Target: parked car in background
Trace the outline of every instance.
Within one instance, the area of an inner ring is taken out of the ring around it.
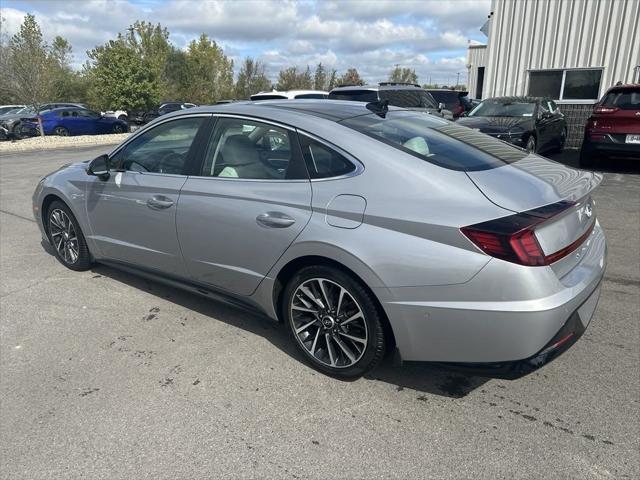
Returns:
[[[288,99],[328,99],[329,92],[317,90],[300,90],[278,91],[273,90],[269,92],[261,92],[250,97],[250,100],[254,101],[261,100]]]
[[[452,112],[446,108],[444,104],[439,104],[430,93],[429,93],[419,85],[415,84],[387,82],[383,82],[376,85],[354,86],[340,86],[331,90],[329,94],[329,99],[338,100],[344,100],[364,102],[377,102],[387,100],[390,105],[417,111],[424,111],[431,114],[451,120],[454,118]]]
[[[128,127],[127,123],[116,118],[111,117],[107,117],[97,112],[86,109],[74,107],[49,110],[38,115],[42,121],[43,128],[45,135],[56,135],[61,136],[90,135],[116,133],[123,133],[128,131]],[[32,135],[37,134],[38,124],[38,118],[34,117],[23,121],[21,126],[23,135]]]
[[[551,150],[562,150],[566,142],[567,132],[567,125],[564,117],[553,100],[547,98],[531,97],[496,97],[484,100],[466,116],[458,119],[457,124],[465,126],[525,149],[530,152],[538,153]]]
[[[127,113],[129,122],[139,125],[145,124],[160,116],[176,111],[189,109],[195,107],[196,105],[192,103],[184,102],[173,101],[161,103],[159,107],[155,109],[146,110],[144,109],[132,110]]]
[[[127,111],[123,110],[109,110],[101,113],[107,117],[111,117],[116,118],[123,121],[128,121],[128,115]]]
[[[1,105],[0,108],[0,116],[11,112],[16,111],[25,107],[25,105]]]
[[[466,112],[470,111],[472,107],[470,100],[467,97],[469,92],[447,89],[426,89],[433,97],[437,102],[442,103],[446,106],[446,108],[452,112],[454,118],[458,118]]]
[[[397,352],[399,360],[466,363],[473,371],[514,378],[536,370],[568,349],[585,332],[595,310],[606,265],[606,241],[590,197],[603,177],[556,163],[432,115],[390,107],[372,113],[365,102],[318,100],[275,100],[267,102],[241,102],[177,112],[140,129],[107,155],[64,167],[43,178],[34,189],[32,210],[43,237],[63,265],[72,270],[88,270],[94,261],[121,267],[213,299],[221,298],[256,309],[287,326],[291,341],[309,363],[322,372],[345,378],[358,377],[373,368],[388,350]]]
[[[36,115],[55,108],[67,107],[80,108],[86,108],[85,104],[73,103],[44,103],[39,108],[37,112],[33,107],[25,106],[17,110],[12,110],[0,116],[0,128],[2,128],[2,133],[5,138],[19,138],[27,133],[32,134],[30,128],[23,129],[22,124],[24,120],[31,119]]]
[[[640,84],[630,84],[617,86],[610,88],[595,106],[586,126],[580,157],[580,164],[584,166],[591,166],[599,160],[611,157],[628,157],[640,160]]]

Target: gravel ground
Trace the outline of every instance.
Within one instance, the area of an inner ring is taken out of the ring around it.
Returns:
[[[45,251],[31,213],[31,193],[40,177],[66,163],[93,158],[108,151],[107,147],[1,155],[0,170],[0,479],[237,479],[379,479],[640,479],[638,424],[640,389],[639,365],[640,261],[640,178],[638,166],[629,163],[606,172],[602,186],[596,192],[597,212],[608,238],[609,262],[598,307],[585,335],[563,356],[532,375],[513,381],[480,378],[417,364],[396,368],[388,360],[365,378],[347,383],[321,375],[305,365],[282,328],[265,318],[102,266],[80,273],[67,270]],[[575,151],[557,160],[575,164]]]
[[[83,146],[95,146],[102,145],[117,144],[126,139],[129,133],[122,134],[90,135],[62,137],[58,136],[51,136],[26,138],[21,140],[0,142],[0,154],[20,152],[66,148],[71,148]]]

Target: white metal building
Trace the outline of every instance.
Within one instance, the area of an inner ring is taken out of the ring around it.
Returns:
[[[553,98],[568,118],[569,128],[569,146],[576,146],[582,137],[582,130],[594,103],[616,82],[629,83],[640,82],[640,0],[493,0],[489,17],[487,45],[469,45],[467,58],[469,95],[478,98],[511,95],[547,96]]]

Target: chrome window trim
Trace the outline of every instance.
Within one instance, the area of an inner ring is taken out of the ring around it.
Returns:
[[[323,178],[310,178],[311,182],[338,180],[349,178],[359,175],[364,172],[365,168],[363,163],[351,154],[328,141],[308,132],[297,129],[296,130],[299,135],[305,136],[326,146],[343,156],[355,166],[354,171],[342,175]]]

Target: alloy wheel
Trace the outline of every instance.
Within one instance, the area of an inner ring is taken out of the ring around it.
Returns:
[[[314,360],[326,366],[334,368],[346,368],[355,365],[364,355],[368,340],[368,331],[363,310],[350,292],[338,283],[325,278],[312,278],[299,285],[291,298],[289,315],[295,337],[306,352]]]
[[[56,127],[54,131],[55,134],[59,136],[68,136],[69,134],[68,130],[66,128],[62,127]]]
[[[78,237],[73,224],[66,212],[60,209],[55,209],[51,211],[49,218],[49,230],[52,241],[60,257],[68,264],[73,264],[77,262],[79,257],[79,252]]]

